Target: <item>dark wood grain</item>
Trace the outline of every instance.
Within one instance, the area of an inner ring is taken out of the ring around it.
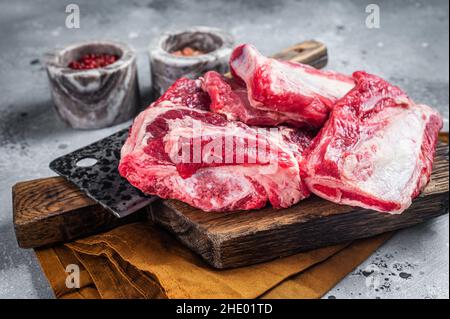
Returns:
[[[448,212],[449,178],[448,145],[439,144],[436,156],[433,173],[429,184],[423,192],[403,214],[395,215],[385,214],[360,208],[335,204],[313,196],[287,209],[275,210],[269,207],[259,210],[244,212],[218,213],[207,213],[175,200],[167,200],[154,206],[152,210],[152,219],[173,233],[186,245],[195,251],[216,268],[226,268],[246,265],[293,254],[298,252],[366,237],[411,226]]]
[[[72,184],[61,177],[46,178],[18,183],[12,187],[13,203],[13,219],[17,240],[20,247],[25,248],[31,248],[44,246],[57,243],[70,241],[74,239],[107,230],[117,226],[134,221],[145,219],[147,209],[141,211],[124,219],[119,219],[89,198]]]

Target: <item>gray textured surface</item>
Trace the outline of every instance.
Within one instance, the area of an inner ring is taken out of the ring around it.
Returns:
[[[403,87],[415,100],[433,105],[441,111],[445,118],[445,127],[448,131],[449,77],[448,0],[436,1],[279,1],[217,1],[196,1],[158,0],[132,1],[120,4],[115,1],[72,1],[79,4],[81,13],[81,29],[65,29],[65,3],[60,1],[5,1],[0,2],[0,199],[2,206],[0,213],[0,298],[49,298],[53,296],[32,252],[18,249],[11,224],[11,186],[18,181],[54,175],[47,166],[52,159],[117,131],[129,123],[110,128],[93,131],[79,131],[68,128],[58,119],[52,108],[46,75],[39,61],[46,50],[75,41],[95,39],[110,39],[128,42],[138,51],[138,69],[143,101],[147,101],[150,83],[148,60],[146,54],[147,45],[164,30],[201,24],[223,28],[232,33],[238,41],[254,43],[265,54],[273,53],[300,40],[315,38],[328,44],[330,56],[329,68],[344,72],[361,69],[381,75]],[[355,271],[350,274],[327,295],[339,298],[449,298],[449,230],[448,215],[427,223],[399,233]],[[372,2],[379,3],[381,10],[381,29],[366,29],[364,22],[366,17],[365,6]],[[373,286],[381,281],[382,288]]]

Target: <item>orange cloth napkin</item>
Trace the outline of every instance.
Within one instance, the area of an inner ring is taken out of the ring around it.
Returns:
[[[36,250],[37,256],[57,298],[319,298],[364,260],[389,238],[391,234],[386,234],[345,244],[322,248],[267,262],[245,267],[223,270],[213,269],[194,253],[179,243],[172,235],[148,222],[141,222],[122,226],[108,232],[75,241],[71,243],[50,248]],[[80,270],[80,289],[66,287],[66,266],[72,264],[78,265]]]

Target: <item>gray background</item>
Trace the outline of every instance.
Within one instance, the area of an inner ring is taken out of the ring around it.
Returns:
[[[53,110],[45,72],[39,60],[47,50],[80,40],[99,39],[113,39],[128,42],[138,51],[138,69],[144,104],[149,102],[150,78],[146,48],[162,31],[195,25],[206,25],[224,28],[233,34],[239,42],[253,43],[265,54],[273,53],[302,40],[313,38],[324,42],[329,48],[330,60],[328,68],[347,73],[361,69],[383,76],[406,90],[415,100],[429,104],[439,109],[445,117],[445,128],[448,132],[449,76],[448,1],[382,1],[378,0],[364,1],[217,1],[146,0],[121,2],[110,1],[0,1],[0,222],[0,298],[51,298],[53,295],[32,251],[19,249],[15,241],[12,223],[11,200],[11,186],[18,181],[53,175],[47,166],[50,160],[112,133],[129,124],[93,131],[79,131],[66,127],[57,117]],[[449,298],[449,228],[447,215],[425,224],[400,232],[391,240],[327,294],[325,298]],[[72,2],[79,4],[81,13],[81,29],[65,29],[65,5]],[[365,6],[373,1],[381,8],[381,29],[369,29],[365,27]]]

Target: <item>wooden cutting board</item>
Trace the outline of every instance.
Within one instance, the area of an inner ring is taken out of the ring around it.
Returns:
[[[126,223],[147,220],[159,224],[170,231],[183,243],[196,252],[215,268],[228,268],[252,264],[294,254],[298,252],[375,235],[381,233],[411,226],[448,212],[449,180],[449,172],[448,145],[440,143],[438,147],[431,181],[420,197],[415,200],[410,208],[401,215],[390,215],[355,207],[338,205],[313,196],[287,209],[275,210],[269,207],[256,211],[224,213],[206,213],[176,200],[162,200],[128,217],[119,219],[97,204],[72,184],[61,177],[53,177],[17,183],[12,189],[13,201],[13,217],[16,235],[20,247],[31,248],[46,246],[69,241],[113,228]],[[319,43],[312,41],[286,49],[276,57],[311,63],[317,67],[322,67],[326,62],[326,48]]]
[[[385,232],[412,226],[448,212],[449,196],[449,146],[439,143],[430,183],[407,211],[399,215],[391,215],[354,207],[335,204],[313,196],[287,209],[275,210],[271,208],[245,212],[221,213],[206,213],[176,200],[167,200],[156,202],[150,207],[122,219],[117,218],[83,194],[81,191],[60,176],[17,183],[13,188],[14,225],[19,245],[24,248],[32,248],[70,241],[74,239],[96,233],[127,223],[149,219],[172,232],[180,241],[203,257],[208,263],[217,268],[226,268],[247,265],[293,254],[302,251],[371,236]]]
[[[151,215],[153,220],[175,234],[183,243],[195,251],[216,268],[226,268],[246,265],[289,255],[303,251],[368,237],[414,225],[447,213],[449,206],[449,146],[439,143],[430,182],[420,196],[414,200],[409,209],[400,214],[394,215],[382,213],[361,208],[335,204],[315,196],[310,197],[287,209],[275,210],[270,207],[255,211],[213,214],[203,212],[177,200],[167,200],[153,206]]]

